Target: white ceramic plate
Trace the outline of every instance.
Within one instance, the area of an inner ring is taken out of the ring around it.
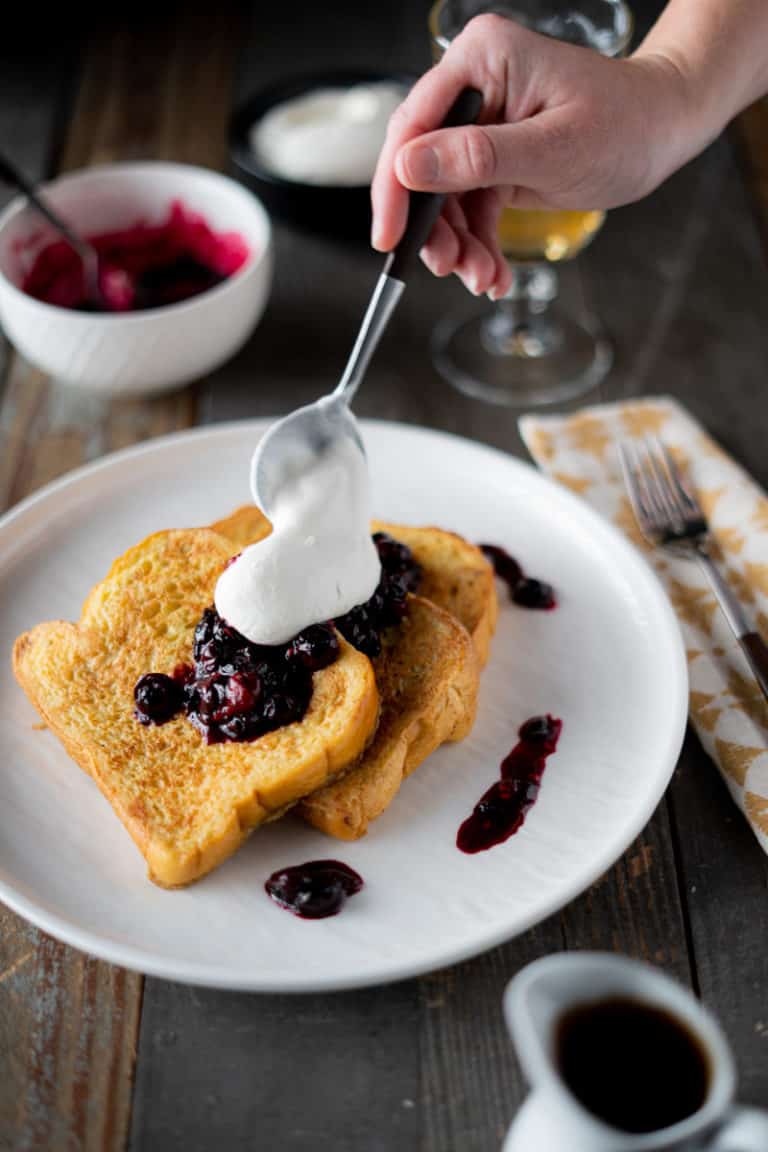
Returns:
[[[688,696],[685,660],[675,618],[653,574],[623,539],[584,504],[525,464],[474,443],[413,427],[371,422],[364,431],[372,471],[375,516],[394,521],[439,525],[510,548],[529,572],[556,584],[561,605],[551,614],[516,608],[500,587],[500,620],[483,680],[477,724],[466,742],[440,749],[405,783],[396,800],[363,840],[350,844],[334,842],[291,817],[256,832],[236,856],[200,883],[181,891],[165,892],[146,880],[143,860],[92,781],[73,764],[50,732],[35,729],[37,716],[12,677],[9,658],[14,636],[44,618],[77,618],[85,595],[117,555],[155,529],[211,522],[247,500],[248,461],[265,423],[252,421],[175,435],[110,457],[39,492],[0,521],[0,727],[5,748],[0,767],[0,899],[52,935],[109,961],[168,978],[238,989],[288,991],[346,988],[394,980],[461,960],[525,930],[572,899],[609,867],[646,823],[670,778],[683,737]],[[548,764],[538,801],[521,831],[504,845],[467,857],[455,848],[456,828],[494,779],[523,719],[549,710],[565,722],[559,748]],[[303,922],[275,906],[265,895],[262,882],[278,866],[336,855],[362,873],[366,887],[333,919]]]

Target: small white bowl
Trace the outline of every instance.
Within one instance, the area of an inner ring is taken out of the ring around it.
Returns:
[[[145,393],[165,391],[204,375],[232,356],[248,338],[265,308],[272,277],[272,248],[270,220],[259,200],[235,181],[209,170],[178,164],[146,162],[104,166],[72,173],[44,186],[44,192],[66,220],[85,234],[94,235],[143,221],[158,223],[166,218],[173,200],[202,215],[214,232],[239,232],[251,251],[244,266],[218,286],[186,301],[143,311],[106,314],[80,312],[43,303],[24,293],[20,286],[33,257],[57,235],[20,197],[0,216],[0,322],[8,338],[29,361],[58,380],[102,393]]]

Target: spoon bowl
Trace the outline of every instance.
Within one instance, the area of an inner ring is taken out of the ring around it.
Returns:
[[[253,455],[251,466],[251,490],[255,502],[268,517],[274,512],[276,495],[289,478],[306,469],[310,463],[340,437],[348,437],[365,457],[364,446],[357,422],[343,394],[335,393],[295,410],[271,425],[261,440]]]

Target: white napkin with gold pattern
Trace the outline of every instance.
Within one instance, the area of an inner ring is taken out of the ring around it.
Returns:
[[[590,407],[570,416],[524,416],[520,422],[521,435],[536,463],[556,480],[572,489],[618,526],[647,557],[666,588],[679,621],[686,648],[690,681],[689,718],[762,846],[768,853],[768,706],[698,564],[649,547],[639,533],[623,482],[616,446],[618,438],[650,434],[660,436],[687,472],[707,515],[719,549],[721,568],[749,617],[764,637],[768,637],[768,498],[745,471],[714,442],[691,416],[671,398],[655,398]]]

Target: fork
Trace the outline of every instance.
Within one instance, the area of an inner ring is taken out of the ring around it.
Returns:
[[[648,437],[643,440],[622,440],[618,446],[625,483],[638,525],[644,537],[651,545],[661,547],[698,562],[708,579],[727,621],[742,649],[764,696],[768,701],[768,646],[746,617],[739,602],[713,559],[712,537],[706,516],[693,490],[683,476],[671,453],[661,441]]]

